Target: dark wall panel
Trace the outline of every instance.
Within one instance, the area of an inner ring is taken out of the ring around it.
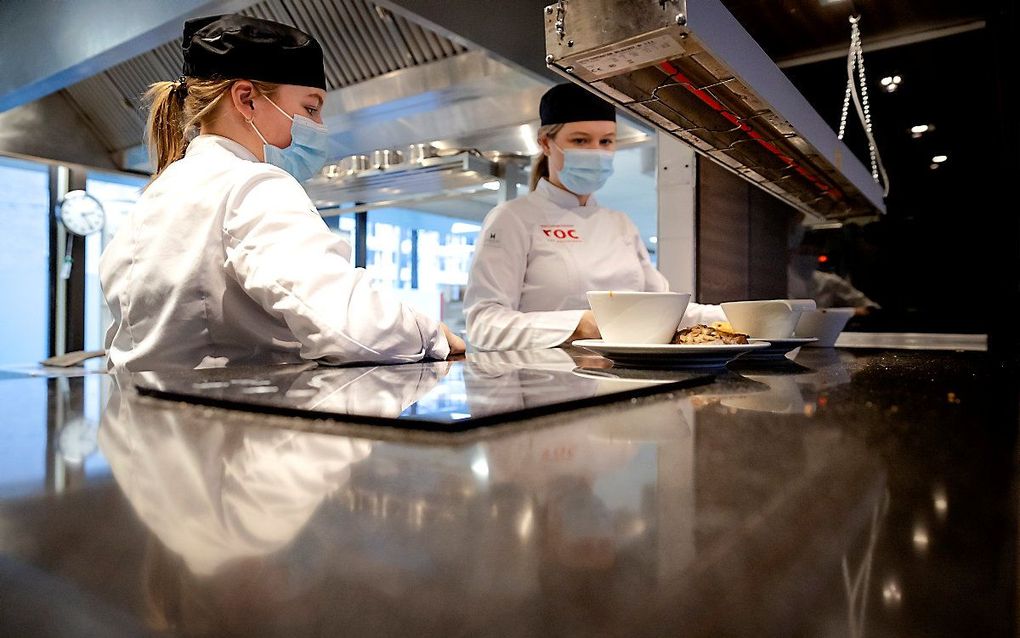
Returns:
[[[698,254],[697,258],[699,301],[706,303],[718,303],[731,300],[781,298],[787,297],[786,270],[789,232],[801,215],[798,211],[712,162],[698,158]]]
[[[747,183],[711,162],[698,158],[698,253],[697,264],[699,301],[708,303],[747,298],[748,288],[749,242],[749,229],[747,213],[748,187]]]
[[[788,244],[793,224],[798,223],[801,216],[799,212],[770,194],[757,187],[751,187],[749,191],[749,223],[750,227],[749,258],[749,298],[759,298],[766,299],[787,297],[787,276],[785,267],[788,257]]]

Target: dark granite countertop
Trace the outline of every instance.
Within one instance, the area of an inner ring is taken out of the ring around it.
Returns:
[[[804,350],[789,364],[732,366],[713,383],[561,412],[448,436],[332,420],[249,413],[142,397],[110,375],[0,379],[0,632],[0,636],[234,635],[597,636],[1015,636],[1018,498],[1014,489],[1018,415],[1017,374],[994,365],[984,352]]]

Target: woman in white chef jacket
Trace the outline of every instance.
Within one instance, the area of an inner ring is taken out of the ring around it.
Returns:
[[[444,325],[401,304],[396,298],[371,288],[366,272],[350,265],[350,246],[330,232],[299,183],[315,174],[325,162],[328,139],[321,117],[326,85],[321,47],[310,35],[280,23],[236,15],[189,19],[183,29],[183,75],[178,81],[153,84],[147,96],[152,101],[148,132],[156,167],[155,177],[100,259],[100,279],[114,321],[106,341],[110,366],[130,371],[174,367],[191,368],[315,360],[327,363],[378,362],[394,363],[444,357],[465,347]]]
[[[590,290],[668,291],[668,282],[652,265],[638,230],[624,213],[599,206],[593,195],[611,174],[616,131],[615,108],[577,85],[560,84],[547,91],[541,98],[538,140],[543,152],[532,171],[532,193],[497,206],[487,216],[479,236],[465,294],[465,308],[468,342],[480,350],[520,350],[555,347],[579,339],[600,337],[585,294]],[[726,320],[721,308],[690,303],[682,326]]]

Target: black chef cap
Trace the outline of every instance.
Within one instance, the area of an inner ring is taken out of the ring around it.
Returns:
[[[585,89],[575,84],[565,83],[552,87],[542,96],[539,109],[542,126],[582,121],[616,121],[616,110],[612,105]]]
[[[268,20],[233,14],[192,19],[185,21],[182,46],[184,59],[183,72],[184,76],[205,79],[245,79],[326,89],[322,49],[317,41],[309,35],[293,27]]]

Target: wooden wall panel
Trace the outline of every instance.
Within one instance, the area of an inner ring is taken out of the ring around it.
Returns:
[[[748,184],[712,162],[698,157],[698,299],[702,303],[711,303],[746,298],[748,290],[749,232],[747,213]]]
[[[783,298],[787,296],[786,285],[787,239],[792,223],[800,217],[800,213],[788,205],[712,162],[698,157],[698,228],[697,249],[698,301],[705,303],[720,303],[728,300]]]
[[[792,224],[797,223],[801,217],[800,213],[774,196],[756,187],[750,187],[749,192],[749,223],[750,227],[748,289],[749,299],[770,299],[787,297],[787,275],[785,266],[788,258],[788,239],[792,231]]]

